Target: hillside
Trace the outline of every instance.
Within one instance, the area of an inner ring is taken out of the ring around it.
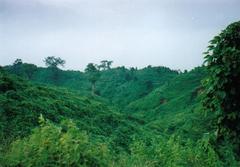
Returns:
[[[195,124],[196,131],[195,136],[192,136],[192,138],[198,138],[205,132],[210,129],[204,128],[205,129],[198,128],[203,126],[200,118],[204,117],[202,113],[198,110],[201,108],[200,97],[199,97],[201,90],[201,81],[206,75],[206,71],[204,67],[198,67],[187,73],[180,74],[163,85],[157,88],[143,98],[137,100],[132,102],[125,108],[125,112],[131,112],[135,116],[139,118],[143,119],[147,122],[146,126],[158,133],[165,133],[169,132],[171,134],[177,133],[178,129],[185,129],[185,131],[180,133],[185,136],[193,135],[194,131],[193,128],[190,134],[183,134],[188,132],[188,128],[193,127],[191,121],[196,121],[198,125]],[[204,118],[205,122],[207,124],[207,118]]]
[[[189,107],[190,106],[197,103],[196,99],[201,89],[201,81],[206,75],[206,73],[204,67],[198,67],[187,73],[182,73],[168,81],[164,84],[160,86],[142,98],[132,102],[127,106],[127,110],[130,110],[134,112],[148,111],[151,110],[168,111],[171,107],[171,112],[178,111],[187,106]],[[171,106],[168,109],[167,106]],[[177,106],[174,108],[172,107]]]
[[[218,150],[225,150],[220,157],[213,144],[215,128],[211,121],[215,119],[214,113],[204,113],[201,101],[203,88],[201,82],[207,75],[207,67],[198,67],[188,72],[181,73],[165,67],[148,67],[139,69],[121,67],[100,71],[100,77],[96,84],[96,93],[91,95],[91,83],[86,72],[72,71],[67,71],[56,69],[38,67],[32,64],[23,63],[4,67],[0,71],[0,135],[1,139],[0,150],[0,163],[4,166],[111,166],[127,166],[131,167],[138,166],[148,167],[165,166],[198,166],[202,167],[209,166],[238,166],[239,162],[235,157],[231,144],[223,144],[218,146]]]
[[[162,116],[172,115],[171,111],[162,115],[159,111],[159,117],[152,116],[152,118],[148,119],[152,113],[151,109],[161,110],[151,106],[145,111],[147,120],[141,115],[132,115],[131,112],[119,112],[120,110],[115,107],[110,106],[103,98],[96,96],[86,96],[68,89],[31,83],[26,80],[10,74],[8,72],[1,70],[0,80],[1,132],[1,154],[0,162],[5,166],[44,166],[51,163],[54,166],[74,166],[78,164],[89,166],[160,166],[167,166],[171,165],[178,166],[190,164],[203,164],[200,166],[214,166],[219,163],[217,155],[213,152],[211,156],[206,156],[204,149],[208,148],[209,153],[213,151],[210,145],[202,146],[202,142],[208,142],[208,138],[202,140],[203,134],[202,130],[197,132],[198,138],[186,140],[179,135],[177,130],[173,128],[171,134],[163,131],[159,132],[159,128],[171,129],[171,125],[166,124],[165,127],[160,124],[156,125],[156,121],[160,122],[164,120]],[[196,70],[187,74],[183,74],[176,77],[174,82],[179,81],[179,85],[194,77],[198,70]],[[187,118],[193,121],[188,111],[180,110],[178,114],[183,113],[182,120]],[[199,85],[192,81],[188,84],[192,88],[189,93],[195,90]],[[138,104],[141,99],[131,104],[131,106]],[[148,94],[145,98],[151,97],[154,92]],[[174,107],[175,103],[170,103],[168,107]],[[177,124],[179,128],[184,128],[182,124]],[[158,130],[152,126],[158,126]],[[194,145],[195,141],[199,144]],[[163,85],[166,90],[169,89]],[[145,114],[142,111],[138,113]],[[169,120],[173,123],[178,121],[173,121]],[[171,82],[167,85],[171,86]],[[158,149],[162,150],[160,153]]]
[[[178,75],[178,72],[165,67],[151,67],[151,66],[138,70],[133,68],[129,69],[123,67],[119,67],[107,70],[100,71],[100,77],[96,84],[96,92],[99,96],[103,97],[108,100],[112,104],[122,108],[129,104],[129,103],[142,97],[146,95],[156,88],[166,83],[173,78]],[[47,84],[69,88],[82,93],[86,93],[90,92],[91,86],[86,74],[82,72],[78,71],[68,71],[58,70],[57,79],[53,77],[55,73],[49,68],[40,68],[32,64],[23,63],[18,65],[6,66],[5,69],[11,73],[12,73],[38,83]]]
[[[7,73],[8,72],[0,71],[0,107],[1,105],[0,120],[1,125],[0,134],[1,144],[10,142],[17,137],[23,137],[31,133],[32,129],[39,126],[38,119],[42,114],[46,120],[47,119],[55,124],[59,124],[65,120],[72,120],[80,130],[84,130],[93,137],[102,140],[112,142],[115,149],[128,149],[128,140],[133,133],[137,133],[139,124],[144,122],[131,116],[127,116],[119,112],[113,107],[109,106],[99,97],[89,97],[85,96],[80,93],[75,93],[70,90],[55,87],[43,86],[37,84],[33,84],[26,80]],[[124,142],[119,140],[118,136],[122,136],[125,138]]]

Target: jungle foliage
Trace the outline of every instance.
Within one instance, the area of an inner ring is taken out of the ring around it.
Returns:
[[[182,72],[163,67],[148,67],[141,69],[121,67],[111,67],[113,62],[105,60],[99,65],[90,63],[85,72],[75,71],[64,71],[56,66],[55,71],[50,67],[45,68],[23,62],[19,58],[11,65],[0,68],[0,166],[8,167],[43,166],[77,166],[104,167],[108,166],[125,167],[156,167],[160,166],[173,167],[187,166],[200,167],[211,167],[240,166],[239,157],[239,99],[240,27],[239,21],[230,25],[210,42],[209,49],[206,53],[206,64],[201,67],[197,67],[189,71]],[[92,88],[94,83],[94,93]]]
[[[209,73],[208,77],[204,81],[204,86],[205,86],[203,106],[205,107],[205,111],[210,112],[215,112],[217,116],[213,122],[216,126],[216,137],[219,144],[226,140],[231,141],[235,146],[236,151],[239,156],[240,154],[240,105],[239,101],[240,97],[240,22],[237,22],[230,25],[218,35],[211,40],[207,50],[205,58],[205,62]]]

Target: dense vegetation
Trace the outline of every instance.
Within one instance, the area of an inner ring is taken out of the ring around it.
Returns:
[[[231,25],[218,36],[212,40],[206,58],[206,66],[198,67],[188,72],[180,72],[164,67],[148,67],[141,69],[132,68],[128,69],[124,67],[111,68],[112,61],[102,61],[100,65],[89,63],[85,72],[60,70],[59,66],[65,65],[65,61],[59,58],[49,57],[44,60],[48,68],[38,67],[32,64],[24,63],[19,58],[11,65],[0,68],[0,166],[92,166],[152,167],[161,166],[194,166],[198,167],[235,166],[240,166],[239,159],[239,84],[240,22]]]
[[[240,156],[240,105],[239,101],[240,97],[240,67],[240,22],[237,22],[230,25],[223,31],[219,35],[214,37],[210,42],[205,58],[209,74],[204,83],[205,89],[204,95],[205,95],[203,103],[206,111],[215,112],[217,118],[212,121],[216,126],[216,137],[218,145],[222,145],[222,142],[229,141],[234,145],[235,152]]]

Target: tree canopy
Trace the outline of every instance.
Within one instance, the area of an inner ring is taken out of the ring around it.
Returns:
[[[14,66],[19,65],[21,65],[23,63],[22,60],[23,59],[16,59],[13,64]]]
[[[100,76],[99,70],[97,65],[93,64],[94,63],[89,63],[86,68],[85,71],[88,77],[88,80],[91,82],[92,86],[92,95],[96,94],[95,93],[95,85]]]
[[[109,70],[110,69],[113,62],[114,61],[102,60],[100,65],[98,65],[99,70]]]
[[[59,57],[49,56],[50,57],[46,57],[44,60],[46,66],[52,68],[58,68],[60,66],[64,67],[65,62],[66,64],[65,60],[64,60]]]

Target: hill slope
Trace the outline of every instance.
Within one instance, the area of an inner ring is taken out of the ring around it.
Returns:
[[[0,70],[0,135],[1,143],[11,141],[16,137],[22,137],[30,134],[31,130],[39,125],[38,120],[39,116],[42,115],[47,119],[57,124],[64,120],[71,120],[76,123],[77,127],[81,130],[84,130],[96,138],[112,141],[113,145],[122,149],[127,149],[131,135],[137,131],[138,124],[144,122],[138,119],[119,113],[115,108],[106,105],[104,101],[100,97],[84,96],[79,93],[75,93],[66,89],[39,85],[30,83],[30,82]],[[126,139],[121,141],[119,136],[121,136]]]
[[[119,109],[110,105],[106,100],[101,97],[95,96],[89,96],[87,92],[83,93],[69,89],[32,83],[2,70],[0,70],[0,134],[1,139],[0,152],[0,163],[4,166],[100,166],[147,166],[151,167],[160,166],[222,166],[222,163],[210,144],[210,137],[208,133],[211,129],[208,123],[207,119],[203,118],[200,111],[201,107],[197,97],[201,79],[204,75],[204,69],[198,68],[189,73],[179,74],[169,77],[169,81],[161,83],[158,88],[152,90],[145,96],[139,99],[133,98],[133,102],[126,107],[123,112]],[[120,87],[111,87],[109,89],[116,90]],[[230,164],[237,164],[234,159]],[[133,83],[129,82],[124,84],[130,85]]]
[[[96,84],[96,91],[98,95],[107,99],[113,104],[121,108],[126,106],[131,102],[140,98],[146,95],[156,88],[162,85],[178,75],[178,72],[165,67],[153,67],[149,66],[149,67],[138,70],[134,68],[128,69],[124,67],[119,67],[107,70],[100,71],[100,77]],[[55,74],[51,69],[47,68],[40,68],[35,66],[31,64],[24,63],[19,65],[7,66],[4,68],[11,73],[15,74],[19,76],[24,77],[38,83],[42,83],[47,84],[69,88],[75,91],[78,91],[82,93],[86,93],[90,92],[91,86],[89,82],[86,74],[79,71],[66,71],[58,70]]]

